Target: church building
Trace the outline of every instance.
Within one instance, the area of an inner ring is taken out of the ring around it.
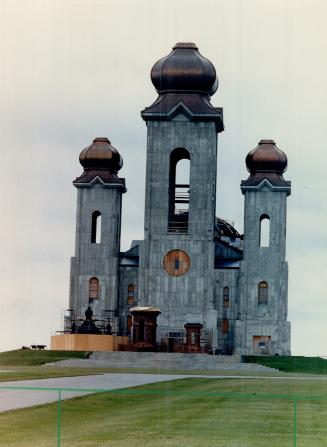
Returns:
[[[256,148],[247,153],[246,161],[249,177],[241,182],[241,191],[244,196],[244,235],[240,234],[230,223],[216,216],[217,157],[218,135],[224,130],[223,109],[212,106],[211,99],[218,87],[218,79],[213,64],[201,55],[194,43],[177,43],[169,55],[156,62],[151,71],[151,80],[158,94],[156,101],[140,113],[147,128],[144,240],[133,241],[127,252],[120,251],[122,199],[127,190],[125,180],[118,175],[123,163],[122,156],[106,137],[97,138],[81,152],[79,157],[84,172],[72,182],[77,190],[77,209],[75,254],[71,261],[70,295],[69,310],[65,320],[65,332],[76,332],[88,309],[95,333],[133,337],[133,310],[156,311],[156,345],[160,351],[183,352],[187,337],[191,337],[188,343],[197,347],[197,352],[209,352],[221,354],[251,354],[290,355],[290,324],[287,320],[288,304],[288,266],[285,259],[287,198],[291,192],[291,183],[283,178],[287,165],[287,157],[272,140],[262,139]],[[141,319],[137,320],[139,341],[143,338],[148,322]]]

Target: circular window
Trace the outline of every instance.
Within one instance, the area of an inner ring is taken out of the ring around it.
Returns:
[[[180,276],[184,274],[189,270],[190,266],[190,259],[187,253],[181,250],[172,250],[166,254],[163,260],[163,266],[165,270],[169,275],[174,276]]]

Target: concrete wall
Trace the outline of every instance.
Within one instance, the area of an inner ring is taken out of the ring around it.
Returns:
[[[118,301],[118,305],[119,325],[120,333],[126,334],[127,328],[127,318],[130,314],[129,313],[129,309],[138,304],[138,276],[139,274],[138,267],[130,266],[119,266],[119,278]],[[129,284],[134,284],[134,304],[128,304],[128,288]]]
[[[148,133],[145,214],[145,239],[140,248],[139,293],[139,304],[159,307],[162,312],[158,319],[158,340],[169,332],[183,332],[185,322],[197,322],[204,325],[204,329],[216,329],[216,311],[214,307],[214,246],[213,237],[215,213],[216,181],[217,151],[217,134],[214,122],[193,122],[185,118],[181,120],[163,121],[147,121]],[[190,185],[188,234],[168,233],[168,211],[169,199],[168,195],[170,160],[170,154],[176,148],[185,148],[190,154]],[[163,258],[172,249],[184,250],[190,258],[190,269],[186,274],[176,277],[170,275],[163,269]]]
[[[89,295],[89,281],[92,276],[97,277],[100,283],[99,298],[91,303],[95,315],[101,315],[102,309],[116,309],[118,292],[118,260],[120,245],[121,207],[121,189],[116,187],[105,187],[97,183],[90,187],[78,187],[77,196],[77,205],[75,255],[71,261],[70,303],[70,307],[76,310],[77,318],[84,318],[84,313],[88,305]],[[91,243],[91,232],[92,214],[95,210],[100,211],[102,215],[101,236],[101,243]]]
[[[285,259],[286,237],[286,208],[287,192],[274,189],[267,186],[259,187],[251,190],[244,189],[245,198],[244,205],[244,258],[241,264],[240,281],[240,320],[237,324],[237,338],[242,340],[237,352],[248,354],[253,354],[253,336],[271,336],[271,354],[277,353],[283,355],[290,355],[290,325],[287,321],[287,305],[288,267]],[[270,234],[269,247],[260,247],[260,215],[269,215],[270,221]],[[268,304],[258,304],[258,286],[261,281],[266,281],[268,285]]]
[[[239,343],[235,338],[235,323],[239,316],[239,269],[217,269],[215,272],[215,306],[217,310],[217,325],[216,330],[217,348],[225,352],[230,347],[234,348]],[[229,287],[229,304],[228,308],[224,307],[223,298],[223,291],[224,287]],[[223,323],[223,319],[228,319],[228,333],[224,334],[222,329]]]
[[[187,120],[173,120],[171,121],[147,121],[147,155],[145,209],[145,240],[153,238],[161,238],[166,239],[168,222],[168,197],[170,154],[176,148],[185,148],[190,154],[190,186],[189,225],[188,238],[195,240],[212,240],[215,213],[217,154],[217,134],[214,122],[194,122]]]

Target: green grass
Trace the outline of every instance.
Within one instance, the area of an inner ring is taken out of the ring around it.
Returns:
[[[311,396],[321,396],[324,400],[298,400],[297,447],[308,447],[327,446],[327,380],[293,380],[201,379],[195,378],[155,384],[130,389],[104,393],[72,399],[61,403],[61,447],[212,447],[274,447],[293,446],[293,401],[287,397],[296,395],[300,398]],[[57,422],[57,403],[28,409],[18,410],[0,414],[0,431],[1,447],[45,447],[56,446]],[[218,393],[232,393],[233,397],[216,395]],[[279,398],[272,397],[279,394]]]
[[[42,379],[62,377],[67,377],[80,376],[94,374],[100,374],[107,371],[99,369],[74,368],[68,367],[62,368],[38,366],[19,366],[15,367],[9,366],[5,366],[3,372],[0,372],[0,383],[10,381],[25,380]]]
[[[9,351],[0,353],[0,365],[10,366],[21,365],[26,365],[30,366],[35,365],[40,365],[45,363],[54,362],[71,358],[85,358],[85,352],[75,351],[60,351],[40,350],[22,349],[17,350]]]
[[[269,357],[271,356],[244,356],[243,358],[246,363],[257,363],[266,366],[278,369],[281,371],[286,372],[306,373],[315,374],[327,374],[327,360],[319,357],[286,356],[285,357],[279,356]]]
[[[170,369],[148,368],[132,368],[106,367],[102,368],[92,367],[85,368],[81,367],[67,367],[45,366],[2,366],[0,369],[0,382],[23,380],[41,379],[61,377],[69,377],[108,373],[150,374],[192,375],[219,376],[232,375],[244,377],[253,376],[254,372],[240,371],[227,371],[223,370],[211,371],[200,371],[193,370],[193,371]],[[269,372],[256,372],[254,376],[264,376],[266,377],[283,376],[283,373]]]

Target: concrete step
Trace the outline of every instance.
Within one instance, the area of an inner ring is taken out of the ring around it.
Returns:
[[[121,351],[117,352],[93,352],[87,362],[88,366],[96,366],[138,368],[178,369],[181,370],[214,370],[269,371],[277,371],[272,368],[265,367],[265,366],[256,364],[242,363],[240,355],[224,356],[219,355],[197,354],[169,353],[137,352],[128,352]],[[81,364],[86,363],[82,359]]]

